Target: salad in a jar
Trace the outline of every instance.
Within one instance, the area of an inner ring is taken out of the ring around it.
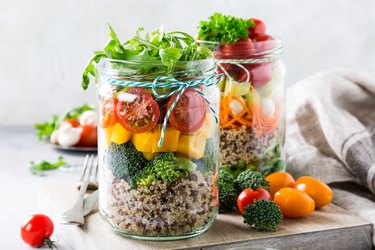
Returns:
[[[171,239],[190,237],[201,233],[208,229],[215,219],[218,210],[217,189],[217,173],[219,158],[219,131],[217,121],[220,95],[216,85],[215,67],[211,52],[187,34],[180,32],[164,32],[162,28],[156,31],[142,35],[142,29],[129,41],[121,43],[110,26],[111,38],[102,52],[98,52],[86,69],[83,79],[83,86],[87,88],[90,74],[99,77],[98,91],[99,95],[99,202],[100,212],[116,232],[122,235],[136,238]]]
[[[266,34],[266,26],[264,22],[254,18],[244,19],[223,15],[215,12],[207,21],[201,21],[199,28],[199,38],[200,42],[210,47],[214,52],[218,66],[217,71],[225,75],[225,79],[219,84],[221,93],[220,114],[220,157],[221,167],[226,167],[236,176],[247,169],[259,171],[266,175],[274,172],[286,170],[282,154],[285,132],[285,119],[284,115],[285,67],[280,58],[282,51],[282,42]]]

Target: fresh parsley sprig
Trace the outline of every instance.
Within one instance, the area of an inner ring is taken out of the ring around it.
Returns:
[[[254,22],[250,19],[244,19],[218,13],[215,12],[207,21],[205,20],[201,21],[199,27],[199,40],[212,41],[228,44],[237,42],[240,38],[249,38],[249,27],[255,27]]]
[[[53,163],[47,162],[49,161],[42,161],[41,163],[37,164],[32,161],[30,163],[29,169],[32,174],[40,176],[45,176],[45,174],[44,172],[48,170],[53,170],[65,165],[67,165],[67,163],[62,156],[59,156],[57,162]]]

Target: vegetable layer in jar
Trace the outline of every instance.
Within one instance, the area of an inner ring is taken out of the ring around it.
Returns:
[[[206,109],[206,104],[201,96],[193,89],[187,89],[178,102],[171,114],[165,132],[162,147],[158,146],[161,133],[163,119],[168,108],[174,100],[175,95],[166,100],[158,100],[153,97],[149,90],[141,88],[126,88],[121,90],[112,91],[105,96],[101,96],[100,108],[101,112],[100,147],[103,151],[104,161],[102,172],[107,198],[100,208],[105,212],[110,223],[123,232],[137,235],[160,236],[180,235],[193,232],[202,228],[210,222],[217,208],[216,183],[215,175],[218,164],[218,131],[212,111]]]
[[[225,78],[219,85],[221,92],[220,115],[220,162],[222,167],[230,167],[233,173],[238,173],[248,169],[257,170],[267,175],[273,172],[285,170],[285,164],[282,158],[282,146],[284,141],[285,119],[284,115],[285,67],[283,63],[279,58],[282,52],[282,42],[266,34],[266,25],[259,19],[241,19],[216,13],[207,21],[202,21],[200,25],[199,38],[213,50],[218,63],[218,72],[224,74]]]

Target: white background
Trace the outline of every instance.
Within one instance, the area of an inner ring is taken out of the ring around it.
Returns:
[[[199,20],[205,19],[215,11],[242,17],[257,17],[263,19],[268,26],[269,33],[283,39],[285,43],[285,54],[284,58],[288,72],[287,82],[289,86],[301,79],[317,72],[335,68],[350,68],[365,71],[375,71],[375,1],[371,0],[352,1],[348,0],[257,0],[135,0],[80,1],[62,0],[0,0],[0,124],[30,124],[48,119],[53,113],[58,114],[71,107],[86,102],[95,103],[95,87],[85,93],[80,89],[81,74],[86,63],[92,55],[92,51],[102,48],[108,38],[106,22],[110,22],[122,40],[129,38],[140,25],[148,30],[158,28],[162,23],[168,31],[179,30],[195,34]]]

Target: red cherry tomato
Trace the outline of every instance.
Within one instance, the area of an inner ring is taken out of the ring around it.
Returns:
[[[197,131],[202,125],[204,121],[206,113],[206,107],[205,102],[202,96],[192,88],[188,88],[179,99],[176,105],[172,111],[169,117],[169,121],[175,128],[184,133],[191,133]],[[167,109],[172,105],[178,94],[175,94],[169,99]]]
[[[65,119],[64,122],[70,123],[72,127],[73,127],[75,128],[80,126],[80,124],[78,120],[71,118],[67,118],[69,119]]]
[[[256,88],[260,87],[264,85],[269,82],[272,78],[273,71],[272,70],[272,63],[260,63],[258,64],[250,64],[244,65],[246,68],[250,73],[250,81],[253,85]],[[242,72],[239,78],[238,77],[238,81],[242,82],[245,81],[247,76],[245,72]]]
[[[124,128],[133,133],[141,133],[150,130],[155,127],[159,119],[160,115],[160,109],[158,104],[153,98],[145,89],[141,88],[131,88],[125,92],[135,95],[137,96],[133,102],[118,101],[116,108],[117,119]]]
[[[268,35],[261,35],[253,38],[254,45],[257,52],[258,53],[268,51],[276,47],[276,40],[274,40],[274,38]]]
[[[81,127],[82,129],[80,139],[76,146],[81,147],[97,147],[98,134],[97,133],[97,128],[90,125],[85,125]]]
[[[256,36],[262,35],[266,34],[266,26],[264,22],[260,20],[255,18],[251,18],[252,21],[254,22],[255,26],[254,28],[252,27],[249,28],[250,36],[252,38]]]
[[[107,97],[104,97],[100,106],[100,111],[99,113],[100,117],[99,119],[100,125],[102,128],[106,128],[116,123],[117,120],[116,115],[115,108],[117,103],[117,99],[116,99],[111,96],[110,97],[106,96]]]
[[[53,243],[50,239],[51,235],[52,235],[54,230],[54,226],[52,220],[48,216],[41,214],[36,214],[31,216],[30,216],[22,223],[21,228],[21,236],[24,242],[34,247],[39,247],[46,244],[52,249]]]
[[[237,199],[237,204],[238,208],[242,214],[243,214],[246,207],[254,203],[254,201],[266,199],[264,200],[271,200],[271,197],[268,191],[262,188],[259,188],[255,191],[254,191],[250,188],[246,188],[240,193]]]
[[[225,44],[221,45],[219,49],[220,51],[216,53],[217,58],[230,59],[244,59],[249,58],[253,55],[254,55],[256,51],[253,43],[251,39],[247,38],[248,39],[241,39],[236,42],[237,43],[231,44]]]

